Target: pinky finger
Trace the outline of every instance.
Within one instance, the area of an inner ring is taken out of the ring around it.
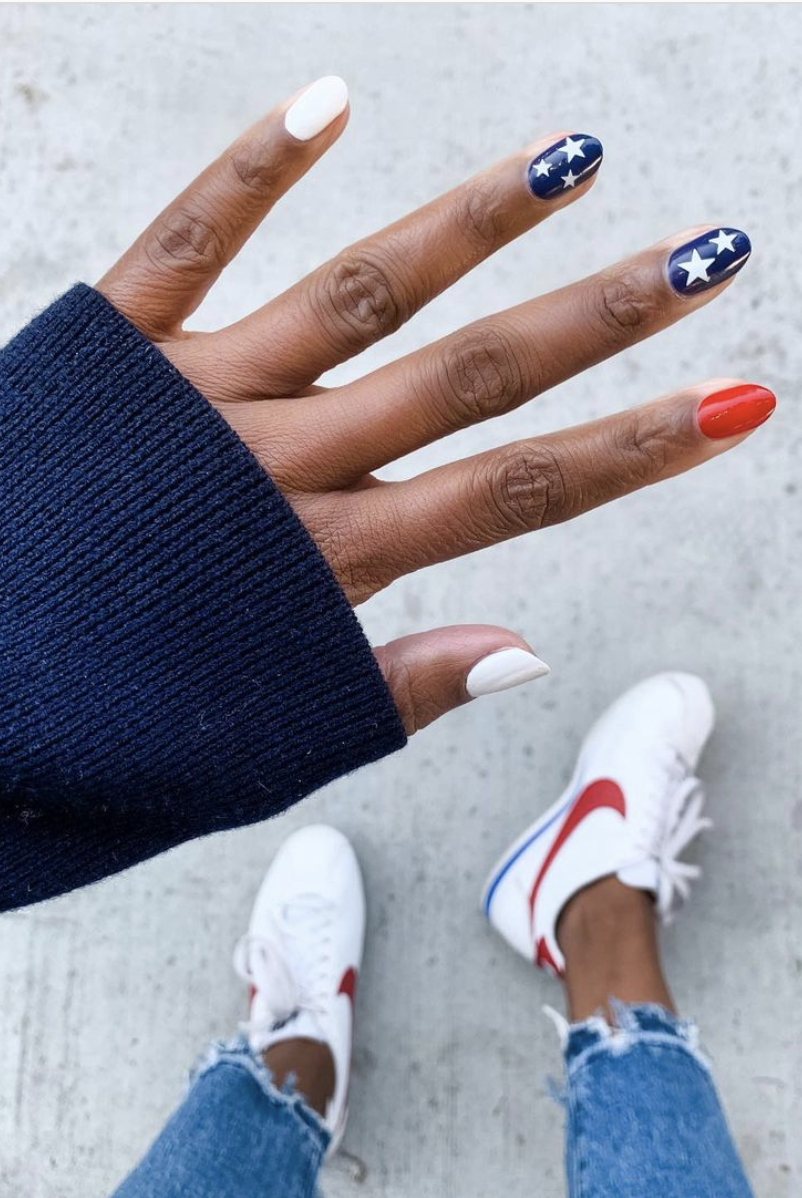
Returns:
[[[556,433],[515,443],[428,472],[405,482],[391,483],[364,493],[363,501],[374,505],[369,517],[372,535],[382,543],[385,571],[395,578],[439,561],[457,557],[516,536],[568,520],[605,503],[698,466],[739,443],[772,414],[776,401],[770,390],[735,380],[717,379],[640,407]]]
[[[450,710],[478,697],[514,687],[548,674],[549,668],[522,638],[506,629],[483,625],[462,625],[441,628],[403,637],[375,649],[375,656],[394,699],[408,736],[429,724]]]

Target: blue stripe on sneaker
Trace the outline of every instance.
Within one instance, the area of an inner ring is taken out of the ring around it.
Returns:
[[[484,906],[484,914],[489,918],[490,907],[495,891],[509,870],[526,850],[561,817],[573,801],[573,794],[554,815],[544,824],[535,830],[532,834],[503,865],[488,889],[487,895]]]

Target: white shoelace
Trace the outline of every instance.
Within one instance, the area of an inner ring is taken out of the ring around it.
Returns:
[[[271,1032],[301,1012],[306,1012],[317,1018],[325,1016],[331,958],[331,938],[334,904],[314,894],[299,896],[282,909],[271,912],[270,923],[262,936],[246,935],[237,943],[234,953],[234,967],[239,976],[255,987],[259,997],[259,1017],[242,1023],[242,1030],[252,1037]]]
[[[640,830],[637,847],[645,855],[657,861],[658,870],[657,910],[664,922],[669,922],[677,905],[688,898],[691,882],[702,874],[700,867],[680,860],[680,855],[700,832],[712,826],[712,820],[702,815],[705,797],[700,779],[687,774],[687,766],[679,755],[673,752],[664,764],[671,795],[667,804],[663,798],[656,799],[650,805]]]
[[[688,898],[691,882],[702,874],[700,866],[678,860],[681,854],[700,832],[712,826],[712,820],[701,815],[704,804],[704,791],[698,778],[689,775],[677,788],[671,798],[666,821],[666,831],[658,855],[659,874],[657,902],[659,912],[665,922],[669,922],[677,903]]]

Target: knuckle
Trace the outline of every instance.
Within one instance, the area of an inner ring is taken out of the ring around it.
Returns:
[[[448,410],[451,424],[459,428],[488,419],[508,411],[521,396],[523,384],[521,369],[508,337],[498,329],[486,328],[482,330],[455,336],[441,361],[438,391]]]
[[[506,222],[503,205],[499,203],[498,190],[488,181],[480,181],[471,184],[465,196],[458,202],[455,212],[455,218],[457,225],[479,260],[504,242]]]
[[[556,452],[544,443],[532,446],[518,446],[502,455],[495,468],[490,489],[491,505],[504,530],[512,533],[536,530],[571,517],[571,497],[564,466]]]
[[[241,141],[230,148],[227,155],[229,166],[236,180],[245,190],[257,192],[260,197],[269,192],[273,191],[282,172],[282,164],[273,153],[269,158],[266,154],[264,145],[251,139]]]
[[[405,302],[399,287],[393,281],[387,267],[378,256],[363,250],[351,250],[342,255],[322,275],[316,297],[316,305],[320,319],[335,332],[338,343],[342,342],[355,351],[396,331],[412,313]]]
[[[642,280],[633,273],[615,272],[602,277],[597,298],[598,311],[606,333],[611,334],[616,342],[628,342],[638,338],[651,328],[658,314],[655,300]]]
[[[212,221],[189,209],[172,209],[162,215],[153,227],[153,235],[148,244],[149,257],[154,264],[161,269],[199,270],[217,269],[225,265],[224,241],[220,231]]]
[[[610,445],[611,457],[618,465],[617,474],[621,484],[628,488],[642,486],[660,477],[669,464],[670,458],[671,433],[664,423],[646,422],[638,412],[630,412],[614,422],[610,434]]]

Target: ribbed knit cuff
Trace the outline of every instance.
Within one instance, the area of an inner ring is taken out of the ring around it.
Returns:
[[[367,641],[327,563],[278,489],[222,417],[99,293],[81,284],[47,309],[0,354],[0,909],[44,898],[118,870],[193,836],[264,819],[338,776],[403,746],[405,733]]]

